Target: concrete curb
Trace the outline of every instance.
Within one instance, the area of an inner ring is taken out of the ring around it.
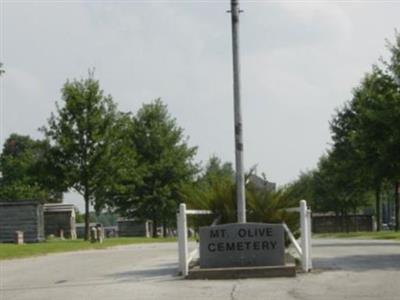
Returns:
[[[189,273],[186,279],[233,279],[256,278],[285,277],[296,277],[296,266],[293,264],[283,266],[253,267],[220,268],[199,269],[199,267],[195,267],[189,271]]]

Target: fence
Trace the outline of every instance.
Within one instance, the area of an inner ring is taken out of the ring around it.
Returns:
[[[299,244],[286,224],[283,223],[284,228],[290,240],[294,246],[300,257],[303,271],[307,272],[312,269],[311,232],[311,210],[307,209],[307,204],[305,200],[300,200],[300,208],[288,209],[291,211],[298,211],[300,214],[301,244]],[[182,203],[179,206],[179,211],[177,214],[178,238],[179,268],[180,273],[185,277],[189,274],[189,264],[198,253],[198,247],[189,254],[188,247],[187,222],[187,215],[209,215],[213,212],[206,210],[186,210],[186,204]]]
[[[188,251],[188,246],[187,223],[187,215],[209,215],[214,214],[210,211],[206,210],[186,210],[186,204],[181,203],[179,207],[179,211],[177,215],[178,235],[178,240],[179,262],[179,269],[182,275],[186,277],[188,274],[189,268],[189,264],[198,253],[198,247],[190,253]]]
[[[313,233],[324,233],[341,232],[364,231],[374,231],[374,220],[373,216],[369,215],[354,215],[338,216],[330,214],[313,214],[312,218],[313,228]]]
[[[285,223],[283,225],[286,232],[295,249],[299,255],[302,265],[302,269],[306,272],[311,271],[312,267],[312,233],[311,210],[307,208],[307,204],[305,200],[301,200],[299,208],[288,209],[288,211],[298,211],[300,214],[300,234],[301,232],[300,241],[300,245],[288,227]]]

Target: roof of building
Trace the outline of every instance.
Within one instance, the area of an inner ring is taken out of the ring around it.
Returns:
[[[257,175],[253,174],[251,174],[249,178],[250,182],[254,184],[258,189],[264,189],[268,191],[275,191],[276,189],[276,183],[270,182],[262,178]]]
[[[45,204],[44,205],[44,212],[73,212],[74,215],[75,213],[75,206],[72,204],[54,203],[47,203]]]
[[[6,201],[4,202],[0,202],[0,206],[26,206],[31,205],[35,206],[42,205],[40,202],[36,201]]]

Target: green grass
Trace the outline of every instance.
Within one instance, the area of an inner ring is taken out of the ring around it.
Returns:
[[[338,233],[331,233],[319,234],[315,234],[312,236],[319,238],[349,238],[370,239],[381,239],[396,240],[400,240],[400,232],[388,231],[381,231],[379,232],[360,232]]]
[[[102,244],[85,241],[81,239],[75,240],[49,240],[45,242],[37,243],[32,243],[20,245],[3,243],[0,243],[0,260],[19,258],[42,255],[53,253],[76,251],[80,250],[103,249],[115,246],[122,245],[146,243],[175,242],[177,238],[149,238],[134,237],[130,238],[106,238]]]

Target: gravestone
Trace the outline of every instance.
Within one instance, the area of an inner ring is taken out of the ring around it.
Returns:
[[[104,239],[104,230],[102,226],[98,226],[96,227],[97,233],[97,242],[102,243]]]
[[[61,229],[59,231],[59,236],[61,240],[64,240],[64,231],[65,230]]]
[[[24,243],[24,233],[21,231],[15,231],[15,243],[19,245],[25,244]]]
[[[284,227],[280,224],[250,223],[235,223],[204,227],[200,227],[200,268],[215,268],[238,267],[267,266],[282,266],[285,264],[284,257]]]
[[[90,241],[93,243],[97,242],[97,231],[96,227],[91,227],[90,232]]]

